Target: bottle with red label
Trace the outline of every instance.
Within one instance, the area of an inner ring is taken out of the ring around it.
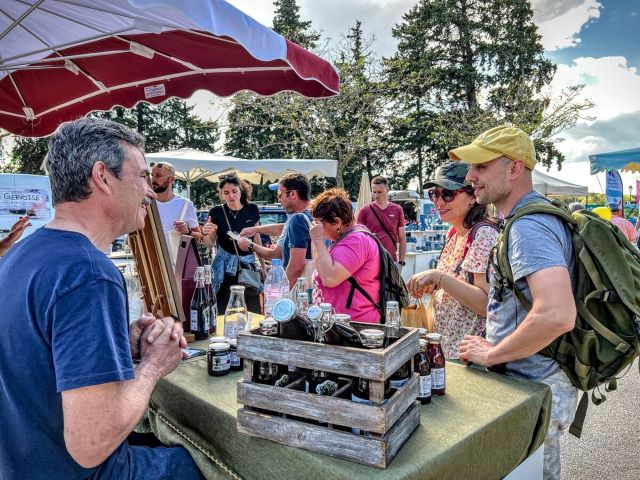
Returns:
[[[432,394],[441,396],[445,394],[446,381],[445,368],[445,359],[441,345],[441,341],[442,335],[438,333],[430,333],[426,336],[429,342],[427,348],[427,354],[431,369]]]

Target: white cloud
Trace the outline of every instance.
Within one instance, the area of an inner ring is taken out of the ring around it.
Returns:
[[[566,86],[578,84],[585,84],[584,95],[596,103],[595,107],[587,113],[599,120],[606,120],[622,114],[633,112],[640,110],[640,77],[635,67],[629,66],[626,58],[621,56],[612,56],[599,58],[583,57],[574,59],[572,65],[558,65],[557,73],[552,83],[552,88],[556,91],[560,91]]]
[[[553,50],[577,45],[580,41],[579,33],[591,21],[599,18],[602,5],[599,0],[532,0],[532,6],[534,13],[534,22],[538,24],[539,32],[542,36],[542,43],[545,50]]]

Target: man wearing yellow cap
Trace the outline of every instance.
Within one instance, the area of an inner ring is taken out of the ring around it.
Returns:
[[[573,299],[574,277],[573,249],[569,230],[557,217],[545,214],[525,215],[514,222],[509,233],[509,259],[515,285],[532,304],[530,312],[522,306],[510,288],[499,289],[492,281],[487,310],[486,337],[466,336],[460,347],[460,360],[490,367],[501,365],[506,374],[544,382],[552,387],[552,407],[551,418],[544,445],[544,479],[560,479],[560,435],[573,421],[577,400],[577,390],[555,361],[538,353],[556,338],[574,327],[576,311]],[[532,171],[537,161],[533,143],[526,133],[516,127],[502,126],[484,132],[470,144],[449,151],[450,158],[472,164],[466,178],[473,186],[478,202],[482,204],[494,204],[504,218],[529,202],[547,202],[545,198],[533,190]]]

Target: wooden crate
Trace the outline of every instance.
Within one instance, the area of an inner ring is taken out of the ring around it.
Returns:
[[[386,467],[420,422],[420,403],[415,401],[418,391],[419,375],[414,373],[409,381],[384,402],[384,382],[404,363],[413,361],[413,356],[419,351],[418,330],[402,328],[402,338],[386,349],[369,350],[260,336],[255,330],[248,334],[239,334],[238,355],[244,358],[244,375],[237,388],[238,403],[245,405],[238,413],[238,431],[277,442],[381,468]],[[335,373],[340,377],[340,388],[331,397],[304,393],[304,378],[300,378],[283,388],[252,382],[253,361],[264,361]],[[361,404],[351,401],[351,381],[349,377],[367,378],[369,382],[371,404]],[[384,327],[353,323],[356,329]],[[367,436],[354,435],[351,428],[369,432]]]

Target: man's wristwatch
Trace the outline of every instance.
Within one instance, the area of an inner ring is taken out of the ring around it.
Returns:
[[[191,235],[192,233],[192,228],[189,226],[188,225],[188,230],[187,235]]]
[[[398,261],[397,263],[402,266],[405,266],[406,265],[406,261]]]

